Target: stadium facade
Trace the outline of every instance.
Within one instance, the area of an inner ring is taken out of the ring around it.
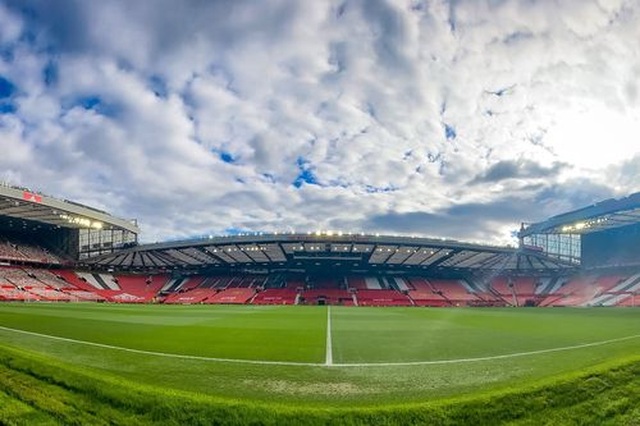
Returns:
[[[519,234],[521,246],[540,250],[548,256],[579,265],[586,270],[597,268],[636,266],[640,264],[640,192],[627,197],[616,199],[610,199],[573,211],[552,217],[542,222],[523,226]]]
[[[360,305],[443,306],[473,305],[512,306],[634,305],[640,288],[640,195],[605,201],[534,224],[522,224],[519,247],[500,247],[439,239],[329,232],[239,235],[140,245],[138,239],[139,229],[135,221],[120,219],[100,210],[71,201],[58,199],[23,188],[3,185],[0,189],[0,300],[93,300],[119,302],[301,304],[332,303]]]
[[[113,252],[124,247],[137,244],[139,229],[135,221],[117,218],[105,212],[73,201],[54,198],[26,188],[0,184],[0,235],[37,244],[49,249],[69,261],[76,261],[94,256]]]

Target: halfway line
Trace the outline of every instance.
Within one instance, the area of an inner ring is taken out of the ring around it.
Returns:
[[[313,363],[289,361],[273,361],[207,357],[141,350],[56,336],[0,326],[1,330],[66,342],[145,355],[169,358],[195,360],[200,361],[260,365],[301,366],[340,368],[357,367],[383,367],[436,365],[478,362],[512,358],[572,350],[605,345],[618,342],[640,338],[640,334],[590,343],[554,348],[482,357],[424,361],[356,363],[333,363],[331,343],[331,323],[330,312],[327,313],[327,350],[325,363]]]
[[[334,365],[333,363],[332,344],[332,340],[331,317],[331,306],[328,306],[327,313],[327,320],[326,343],[326,350],[325,366],[330,366]]]

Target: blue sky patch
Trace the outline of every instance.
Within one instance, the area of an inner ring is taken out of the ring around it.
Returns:
[[[78,104],[87,110],[94,109],[100,106],[101,102],[101,99],[97,96],[90,96],[83,98],[79,99]]]
[[[230,153],[225,151],[220,151],[219,156],[220,159],[224,162],[230,164],[234,164],[236,161],[235,157]]]
[[[73,102],[71,103],[70,108],[76,107],[80,107],[86,110],[90,110],[102,115],[109,117],[115,117],[121,109],[117,105],[106,102],[103,98],[98,95],[89,95],[82,97],[78,98]]]
[[[455,128],[455,127],[445,123],[444,128],[445,126],[445,136],[447,140],[455,140],[457,136],[457,134]]]
[[[311,167],[309,161],[301,157],[299,157],[296,162],[299,170],[299,173],[293,183],[292,183],[294,187],[299,188],[306,184],[314,185],[318,185],[318,180],[313,172]]]
[[[15,85],[10,81],[2,76],[0,76],[0,99],[7,98],[11,96],[15,93],[16,89]]]
[[[311,170],[307,169],[308,170],[302,170],[293,183],[296,188],[300,188],[303,184],[318,185],[318,180],[314,174]]]
[[[50,60],[45,67],[43,71],[43,77],[45,85],[49,87],[55,85],[58,81],[58,68],[56,63]]]
[[[224,235],[238,235],[243,234],[252,233],[254,232],[250,230],[245,228],[233,227],[229,227],[224,230]]]
[[[167,98],[168,94],[168,89],[166,81],[161,77],[157,75],[154,75],[150,77],[148,82],[149,86],[156,96],[163,98]]]
[[[12,114],[16,112],[17,111],[17,107],[13,103],[9,102],[0,102],[0,114]]]

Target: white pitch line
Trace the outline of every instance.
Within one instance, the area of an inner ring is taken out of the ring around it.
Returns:
[[[333,362],[332,339],[331,316],[331,306],[328,306],[327,313],[327,320],[326,343],[326,347],[325,351],[326,355],[325,360],[325,366],[329,367],[334,365]]]
[[[355,367],[384,367],[407,366],[439,365],[488,361],[520,357],[580,349],[590,347],[601,346],[613,343],[640,338],[640,334],[633,335],[614,339],[563,347],[482,357],[424,361],[363,363],[332,363],[332,355],[327,355],[326,363],[311,363],[288,361],[272,361],[207,357],[141,350],[68,338],[44,334],[0,326],[1,330],[72,343],[145,355],[169,358],[183,359],[212,362],[264,365],[293,366],[342,368]],[[327,340],[330,350],[330,332]],[[328,325],[330,325],[330,317],[328,317]]]

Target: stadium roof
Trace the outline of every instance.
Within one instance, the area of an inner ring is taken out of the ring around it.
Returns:
[[[67,200],[59,200],[27,189],[4,185],[0,185],[0,218],[37,222],[63,228],[111,230],[123,230],[138,234],[139,229],[134,221],[117,218],[105,212]]]
[[[530,250],[469,244],[455,241],[421,238],[354,234],[309,233],[294,234],[243,235],[143,245],[126,249],[110,254],[87,259],[89,265],[107,268],[133,270],[196,270],[222,268],[310,269],[315,267],[323,269],[336,268],[367,271],[375,270],[386,271],[485,271],[554,272],[575,267],[575,265],[549,258],[542,253]]]
[[[636,193],[624,198],[605,200],[584,208],[552,217],[542,222],[529,225],[519,233],[520,238],[536,234],[584,234],[640,223],[640,193]]]

